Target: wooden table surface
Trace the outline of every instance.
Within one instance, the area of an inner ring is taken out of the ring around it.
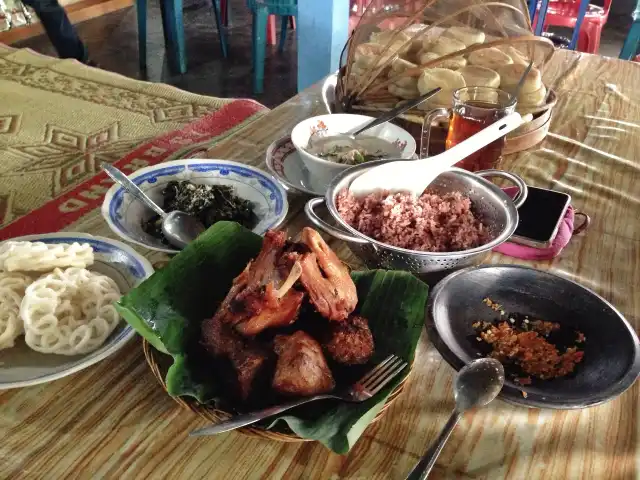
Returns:
[[[84,371],[52,383],[0,393],[0,478],[100,478],[321,479],[402,479],[442,428],[453,406],[452,381],[454,373],[423,334],[414,370],[403,393],[380,423],[370,427],[348,455],[338,456],[316,443],[287,444],[255,439],[234,433],[208,438],[187,438],[188,432],[204,423],[194,414],[180,409],[156,383],[144,360],[139,339],[131,343],[116,355]],[[531,184],[566,191],[572,195],[574,207],[591,215],[593,222],[588,232],[575,238],[558,259],[533,265],[561,274],[597,291],[620,309],[637,330],[640,325],[640,220],[640,165],[635,156],[640,154],[640,64],[562,51],[557,53],[545,73],[546,84],[556,85],[560,99],[555,111],[550,135],[537,148],[506,159],[505,168],[521,175]],[[512,406],[500,401],[466,415],[454,432],[437,463],[431,478],[628,479],[640,477],[640,388],[637,383],[619,398],[596,408],[574,411],[535,410]],[[263,167],[265,149],[273,140],[287,134],[298,121],[323,111],[317,86],[297,96],[211,150],[212,157],[244,160]],[[306,222],[302,209],[306,198],[290,196],[290,213],[286,228],[294,235]],[[96,212],[82,221],[82,228],[97,235],[110,233]],[[331,243],[345,259],[353,260],[343,242]],[[490,262],[523,263],[495,254]]]

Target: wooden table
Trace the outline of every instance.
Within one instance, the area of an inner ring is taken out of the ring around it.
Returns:
[[[453,406],[452,385],[453,373],[423,334],[414,370],[405,390],[383,420],[368,429],[348,456],[339,456],[314,443],[289,444],[258,440],[235,433],[209,438],[187,439],[187,432],[204,423],[192,413],[180,409],[155,382],[144,361],[139,341],[134,341],[115,356],[80,373],[49,384],[0,393],[0,478],[157,478],[186,479],[331,478],[370,479],[403,478],[443,426]],[[640,280],[640,163],[635,158],[640,152],[640,96],[635,93],[640,81],[640,66],[633,63],[566,52],[558,52],[545,74],[548,85],[567,69],[557,86],[560,96],[549,137],[537,148],[507,159],[506,168],[524,176],[530,184],[568,191],[576,208],[591,214],[594,223],[586,233],[575,238],[558,260],[534,264],[582,283],[614,303],[637,329],[640,324],[640,296],[636,293]],[[627,479],[640,477],[640,388],[637,384],[619,398],[599,407],[576,411],[529,410],[496,401],[488,408],[467,414],[451,437],[436,466],[432,478]],[[290,131],[297,122],[322,110],[317,86],[297,96],[216,147],[210,154],[222,158],[242,159],[261,166],[267,144]],[[287,228],[293,234],[306,223],[302,210],[306,198],[292,197]],[[83,228],[98,234],[110,233],[96,212],[84,219]],[[347,260],[350,254],[343,243],[332,243]],[[495,254],[490,261],[508,263],[517,261]]]

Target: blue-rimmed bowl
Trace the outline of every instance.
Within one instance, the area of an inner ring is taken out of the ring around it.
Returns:
[[[171,181],[187,180],[196,184],[219,185],[227,185],[233,187],[238,196],[251,202],[259,221],[253,231],[262,236],[267,230],[275,228],[284,220],[288,210],[288,204],[285,190],[271,175],[255,167],[231,161],[211,159],[193,159],[168,162],[138,170],[127,176],[159,205],[163,204],[162,190]],[[115,233],[125,240],[153,250],[176,254],[178,251],[164,244],[158,239],[143,231],[142,224],[155,214],[125,191],[122,187],[116,184],[111,187],[105,197],[102,207],[102,214],[110,227]]]
[[[69,356],[39,353],[27,347],[23,337],[18,338],[14,347],[0,350],[0,390],[34,385],[49,382],[70,375],[98,362],[113,354],[121,348],[135,335],[135,332],[123,319],[103,345],[98,349],[86,355]],[[36,241],[48,243],[87,243],[93,247],[95,262],[89,269],[108,276],[113,279],[124,294],[153,274],[154,270],[149,261],[129,246],[119,241],[80,233],[57,233],[33,235],[9,239],[13,241]]]

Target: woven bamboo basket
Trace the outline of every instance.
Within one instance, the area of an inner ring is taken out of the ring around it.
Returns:
[[[533,36],[526,0],[371,0],[344,49],[336,87],[336,111],[375,114],[387,111],[404,101],[416,97],[437,86],[443,89],[437,96],[402,117],[402,125],[410,131],[421,133],[425,115],[434,108],[450,107],[453,90],[465,86],[491,86],[509,90],[514,87],[513,71],[508,78],[503,68],[510,64],[521,67],[533,62],[533,69],[526,81],[538,81],[534,90],[522,91],[516,108],[521,114],[532,113],[535,121],[513,132],[507,139],[508,152],[518,151],[541,141],[546,134],[556,97],[555,93],[541,81],[543,70],[556,49],[549,39]],[[485,85],[469,67],[479,67],[492,76]],[[448,80],[434,80],[435,71],[442,75],[442,70],[449,70]]]
[[[190,398],[172,397],[180,406],[195,413],[208,422],[215,423],[229,418],[233,415],[229,412],[218,409],[212,406],[204,405]],[[257,427],[249,426],[235,430],[243,434],[253,437],[284,442],[304,442],[313,440],[300,438],[293,433],[287,433],[272,431]],[[162,354],[157,351],[145,340],[143,340],[143,351],[147,362],[150,367],[153,374],[158,382],[166,392],[167,390],[165,380],[166,368],[162,363]],[[404,379],[389,396],[384,406],[371,423],[379,421],[402,392],[408,376]]]

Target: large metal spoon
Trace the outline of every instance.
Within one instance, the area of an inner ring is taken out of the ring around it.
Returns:
[[[454,428],[464,413],[468,410],[488,404],[500,393],[504,383],[504,369],[500,362],[491,358],[484,358],[472,361],[460,370],[454,382],[454,394],[456,406],[440,435],[407,477],[406,480],[422,480],[426,479]]]
[[[162,218],[162,231],[164,235],[171,244],[178,249],[183,249],[206,229],[199,220],[185,212],[177,211],[166,213],[121,171],[109,164],[103,163],[102,168],[114,181],[123,187],[126,191],[155,212]]]

